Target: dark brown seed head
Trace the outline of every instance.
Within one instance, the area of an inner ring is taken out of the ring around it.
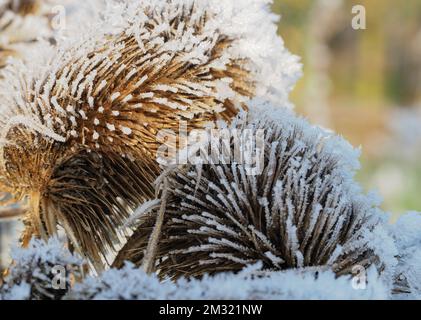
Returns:
[[[56,232],[57,225],[61,225],[78,248],[98,264],[117,247],[123,222],[136,207],[153,196],[153,182],[160,172],[156,159],[156,151],[163,142],[157,134],[164,129],[177,133],[181,122],[186,121],[189,130],[200,128],[219,119],[229,120],[244,107],[244,102],[255,94],[256,84],[252,55],[241,53],[244,40],[227,33],[215,23],[220,18],[212,6],[196,1],[186,2],[174,0],[153,5],[143,3],[125,11],[122,15],[114,18],[123,20],[123,27],[117,26],[112,32],[104,31],[114,21],[107,21],[85,36],[77,35],[83,39],[61,44],[52,58],[36,67],[8,68],[11,85],[0,121],[2,128],[0,138],[0,182],[19,199],[29,202],[27,220],[28,227],[24,237],[27,241],[32,234],[46,238]]]
[[[371,232],[381,218],[370,200],[361,194],[351,177],[352,170],[348,166],[347,156],[339,154],[336,139],[285,112],[272,109],[262,116],[263,110],[257,109],[247,116],[241,116],[232,124],[231,129],[251,133],[255,137],[264,132],[264,159],[261,174],[251,174],[246,163],[236,162],[178,166],[161,178],[168,181],[168,200],[156,258],[156,269],[162,277],[198,277],[219,272],[240,271],[246,266],[261,261],[265,269],[276,270],[295,268],[323,266],[331,268],[338,274],[351,273],[354,266],[368,267],[373,264],[381,264],[373,246],[370,242]],[[140,217],[137,230],[117,257],[114,266],[121,267],[126,260],[142,266],[144,254],[157,218],[158,208],[153,208]],[[238,140],[230,138],[228,151],[232,155],[244,146],[238,145]]]

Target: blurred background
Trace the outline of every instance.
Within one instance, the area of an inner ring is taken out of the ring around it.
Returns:
[[[342,135],[354,145],[362,148],[362,168],[357,178],[367,190],[377,190],[384,200],[383,209],[393,214],[393,220],[406,211],[421,211],[421,117],[421,0],[394,1],[390,0],[274,0],[273,10],[282,16],[279,26],[279,33],[283,37],[288,49],[301,57],[304,65],[304,75],[293,92],[292,99],[296,106],[297,112],[305,116],[314,123],[333,130]],[[352,8],[357,5],[365,6],[366,13],[366,30],[353,30],[352,19],[357,15],[352,13]]]

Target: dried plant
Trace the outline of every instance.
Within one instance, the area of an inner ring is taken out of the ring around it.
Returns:
[[[54,238],[45,243],[34,239],[26,250],[21,248],[13,250],[12,254],[14,263],[0,288],[0,299],[39,300],[57,300],[62,298],[69,290],[76,279],[81,279],[83,274],[83,263],[82,259],[71,254],[66,248],[63,243]]]
[[[121,267],[127,259],[137,265],[145,264],[144,256],[162,204],[166,202],[163,224],[154,262],[155,268],[161,277],[195,277],[227,271],[239,271],[245,266],[261,261],[265,269],[276,270],[316,266],[325,266],[331,268],[339,275],[352,273],[355,266],[367,267],[375,264],[380,271],[384,268],[382,247],[393,243],[382,230],[382,218],[371,199],[363,195],[352,178],[354,156],[342,140],[310,125],[286,111],[257,103],[248,115],[241,114],[231,125],[230,130],[250,130],[256,135],[260,129],[264,131],[264,166],[261,174],[248,174],[248,165],[238,162],[178,166],[163,175],[160,179],[168,184],[167,189],[161,185],[162,193],[167,193],[167,198],[144,205],[139,214],[138,229],[117,256],[113,266]],[[224,155],[234,154],[235,150],[242,147],[231,138]]]
[[[409,298],[410,299],[421,299],[421,271],[420,267],[421,263],[421,213],[417,212],[408,212],[399,218],[396,224],[392,226],[392,234],[396,242],[398,263],[394,271],[394,279],[393,293],[401,299]]]
[[[88,277],[81,283],[77,283],[63,299],[68,300],[217,300],[334,300],[349,299],[368,300],[387,299],[389,295],[387,286],[380,280],[376,270],[370,269],[368,273],[368,283],[365,290],[356,290],[352,287],[350,277],[345,276],[337,278],[331,270],[314,270],[313,268],[297,269],[275,272],[260,273],[257,266],[251,266],[236,274],[228,273],[221,273],[214,276],[207,276],[202,279],[181,279],[175,282],[167,281],[161,282],[156,275],[149,275],[143,271],[135,268],[131,265],[127,265],[120,270],[112,269],[106,271],[98,277]]]
[[[214,276],[206,276],[202,279],[181,279],[175,282],[167,281],[161,282],[157,275],[150,275],[130,264],[121,269],[109,269],[98,275],[86,276],[80,272],[82,261],[70,253],[59,240],[53,239],[46,243],[38,240],[31,242],[31,246],[26,249],[13,249],[15,264],[12,268],[4,286],[0,286],[0,299],[13,300],[63,299],[70,300],[182,300],[190,299],[203,300],[236,300],[323,299],[385,299],[389,297],[388,287],[382,280],[374,268],[368,270],[367,275],[368,282],[365,290],[355,290],[352,285],[351,277],[347,276],[337,278],[331,270],[321,270],[324,268],[307,268],[273,272],[261,271],[261,263],[249,266],[236,274],[228,273],[221,273]],[[64,289],[55,290],[52,284],[62,284]],[[61,271],[66,270],[66,274],[57,272],[62,267]],[[62,277],[59,283],[57,275]]]
[[[60,41],[54,54],[44,54],[27,67],[17,61],[3,73],[8,79],[3,92],[0,121],[0,182],[3,191],[10,191],[19,200],[26,199],[28,204],[27,227],[22,240],[24,244],[34,235],[46,238],[56,233],[58,224],[63,227],[76,248],[100,266],[108,254],[118,247],[121,224],[140,203],[154,196],[153,180],[161,173],[154,155],[161,142],[156,136],[162,128],[177,131],[180,121],[187,121],[189,129],[201,127],[217,119],[230,119],[243,107],[246,100],[255,94],[261,93],[285,99],[299,73],[299,66],[277,37],[273,16],[269,14],[264,0],[249,0],[236,4],[231,1],[157,0],[147,1],[112,2],[111,10],[105,12],[103,20],[95,22],[91,28],[78,33],[72,38]],[[280,89],[272,89],[277,82]]]

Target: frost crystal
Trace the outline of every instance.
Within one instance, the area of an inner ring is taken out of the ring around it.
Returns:
[[[69,289],[72,281],[76,278],[81,276],[82,260],[69,252],[60,241],[55,238],[51,238],[48,243],[38,240],[32,240],[28,249],[17,248],[12,251],[13,264],[4,280],[4,284],[0,287],[0,298],[5,299],[30,300],[61,299]]]
[[[421,299],[421,213],[415,212],[410,212],[400,218],[396,224],[392,227],[392,231],[398,250],[398,257],[399,263],[395,272],[395,293],[399,295],[402,298]]]
[[[156,276],[150,276],[129,264],[120,270],[111,269],[97,278],[88,278],[81,284],[77,284],[74,289],[66,298],[68,299],[95,300],[205,300],[289,300],[310,299],[314,300],[339,299],[386,299],[388,295],[387,289],[378,277],[374,270],[369,271],[369,282],[365,290],[357,290],[353,287],[351,278],[347,277],[336,278],[335,274],[331,271],[301,270],[291,270],[284,272],[272,272],[260,274],[250,267],[237,274],[224,273],[213,276],[206,276],[200,280],[189,280],[181,279],[175,283],[167,281],[161,283]]]
[[[211,164],[178,166],[164,174],[158,181],[168,181],[168,189],[161,184],[161,188],[168,193],[164,223],[158,247],[156,267],[161,276],[179,277],[184,276],[201,276],[206,273],[241,270],[245,266],[261,261],[265,269],[274,270],[315,266],[327,266],[339,275],[353,272],[354,267],[376,265],[379,271],[390,268],[389,261],[393,259],[393,242],[383,227],[385,220],[372,199],[362,194],[358,185],[353,181],[354,169],[357,162],[353,157],[354,152],[338,138],[310,125],[285,109],[257,102],[250,105],[250,113],[238,116],[229,127],[233,131],[264,131],[264,160],[261,174],[249,174],[247,165],[233,162],[226,164],[211,162]],[[157,209],[140,215],[138,229],[117,258],[115,265],[120,267],[125,259],[138,264],[144,263],[143,254],[150,238],[150,231],[156,223]],[[228,145],[228,152],[234,153],[238,146],[232,137]],[[382,261],[386,255],[387,265]]]
[[[71,19],[71,29],[57,36],[55,49],[32,53],[35,57],[27,64],[15,60],[2,74],[9,80],[1,84],[0,143],[0,183],[2,188],[15,194],[18,199],[29,198],[30,209],[26,220],[28,227],[23,238],[26,244],[33,234],[46,238],[56,233],[57,224],[62,225],[78,250],[93,260],[99,268],[118,245],[121,223],[140,203],[153,197],[153,182],[160,172],[155,155],[157,149],[162,143],[157,135],[160,130],[167,129],[178,132],[180,120],[187,121],[189,130],[200,128],[218,119],[230,120],[242,108],[250,97],[262,95],[279,100],[288,108],[287,96],[300,73],[297,59],[284,48],[282,40],[276,35],[276,16],[270,13],[267,0],[208,0],[165,0],[119,1],[109,1],[101,14],[93,14],[89,25],[77,32],[77,22],[84,14],[75,14]]]

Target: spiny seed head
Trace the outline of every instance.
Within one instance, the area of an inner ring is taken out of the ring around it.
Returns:
[[[338,274],[351,273],[356,266],[366,267],[375,264],[381,269],[382,263],[377,255],[376,246],[372,240],[372,232],[380,221],[381,217],[370,198],[363,196],[352,179],[354,156],[342,140],[310,125],[281,108],[272,108],[267,105],[253,105],[249,114],[241,114],[229,127],[232,132],[252,132],[251,136],[258,137],[263,130],[264,143],[261,173],[251,171],[248,162],[212,162],[200,165],[180,165],[161,176],[160,181],[166,181],[168,188],[161,187],[168,197],[143,208],[140,213],[138,229],[121,251],[114,264],[119,268],[126,259],[141,265],[160,207],[165,204],[164,223],[160,237],[156,259],[156,269],[162,277],[200,277],[207,273],[238,271],[261,260],[265,269],[274,270],[322,266],[331,268]],[[228,142],[228,148],[221,148],[222,155],[234,154],[236,149],[246,151],[237,139],[231,138]]]
[[[27,67],[18,62],[4,72],[10,83],[3,91],[8,93],[3,99],[0,120],[0,183],[21,199],[28,198],[32,208],[28,215],[28,239],[33,232],[46,237],[56,232],[56,225],[60,224],[82,252],[99,262],[119,242],[121,221],[140,203],[152,197],[154,190],[152,184],[160,170],[155,159],[156,150],[162,142],[156,136],[162,128],[178,133],[180,121],[187,121],[189,130],[199,128],[218,119],[228,120],[244,107],[246,100],[260,92],[284,100],[299,72],[297,61],[283,47],[263,0],[248,0],[235,5],[232,1],[166,0],[149,1],[113,2],[110,10],[104,13],[104,20],[95,22],[93,27],[59,43],[55,53],[41,58]],[[273,91],[273,83],[280,83],[281,89]],[[264,77],[268,70],[275,76]]]
[[[405,294],[408,298],[415,299],[419,299],[421,296],[421,272],[420,268],[421,258],[421,213],[417,212],[408,212],[400,217],[396,224],[392,226],[392,234],[396,243],[397,251],[394,255],[397,257],[398,263],[394,271],[394,275],[393,292],[396,294]]]
[[[72,255],[64,245],[58,240],[54,238],[45,243],[39,240],[32,240],[27,249],[19,248],[12,250],[12,256],[14,261],[9,271],[9,274],[5,277],[3,285],[0,286],[0,299],[39,300],[60,300],[69,290],[72,284],[77,280],[81,280],[83,273],[83,260],[75,255]]]

